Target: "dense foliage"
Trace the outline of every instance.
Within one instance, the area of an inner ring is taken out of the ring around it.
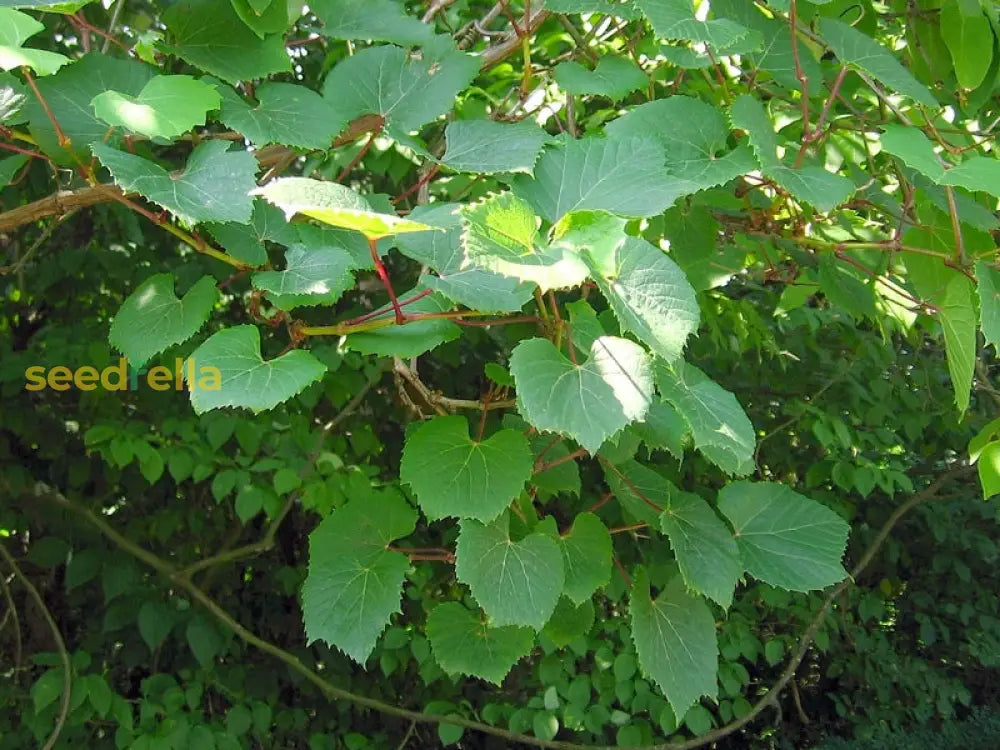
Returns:
[[[639,746],[838,747],[853,737],[884,744],[941,726],[961,747],[989,746],[1000,704],[1000,515],[1000,360],[1000,158],[1000,17],[990,0],[500,0],[321,0],[306,7],[277,0],[0,2],[0,563],[2,671],[0,745],[98,748]]]

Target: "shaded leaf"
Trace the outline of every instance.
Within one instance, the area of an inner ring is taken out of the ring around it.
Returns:
[[[520,172],[531,173],[544,144],[549,140],[549,136],[535,124],[527,120],[515,123],[500,123],[490,120],[459,120],[448,123],[445,131],[446,151],[441,160],[444,165],[456,171],[489,174],[507,172]]]
[[[510,626],[500,627],[490,627],[478,613],[471,611],[458,602],[446,602],[434,608],[428,616],[426,630],[435,659],[444,671],[450,674],[459,674],[475,676],[499,685],[515,663],[532,650],[535,640],[534,634],[530,628]]]

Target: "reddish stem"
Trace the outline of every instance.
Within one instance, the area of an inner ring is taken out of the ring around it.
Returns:
[[[664,508],[655,503],[651,500],[628,479],[616,466],[606,459],[599,455],[598,456],[599,461],[607,468],[613,471],[632,492],[641,500],[659,513],[663,512]]]
[[[571,453],[548,462],[541,463],[540,465],[536,463],[536,467],[534,473],[540,473],[560,465],[577,459],[589,455],[588,451],[581,448]]]
[[[621,575],[626,583],[630,590],[633,586],[632,581],[625,569],[617,557],[613,557],[613,561],[618,571]]]
[[[27,66],[22,66],[22,72],[26,81],[29,85],[55,130],[60,147],[65,148],[71,143],[60,126],[47,102],[42,95],[38,88],[36,83]]]
[[[377,310],[358,317],[344,322],[345,325],[353,325],[365,322],[374,318],[388,311],[392,306],[382,307]],[[426,289],[398,303],[400,308],[404,307],[425,297],[433,293],[432,289]]]
[[[335,181],[339,183],[355,169],[371,148],[376,138],[382,130],[384,125],[383,119],[372,132],[368,140],[358,153],[339,175]]]
[[[467,321],[458,319],[454,320],[455,324],[471,327],[485,327],[531,322],[537,323],[540,319],[536,316],[518,316],[514,317],[493,320],[479,321]]]
[[[647,528],[649,524],[646,521],[625,526],[609,529],[609,533],[613,535],[616,534],[623,533],[640,529]]]
[[[605,505],[614,497],[613,493],[609,491],[604,494],[600,499],[589,508],[588,508],[586,512],[594,513],[595,512]]]
[[[401,325],[405,322],[405,317],[402,311],[393,288],[386,269],[379,255],[376,245],[376,240],[369,238],[369,244],[370,252],[374,262],[376,271],[381,281],[389,296],[391,304],[395,314],[396,324]]]
[[[49,157],[44,154],[26,149],[10,144],[0,142],[0,148],[29,156],[33,158],[41,158],[47,161],[52,161]]]
[[[397,204],[416,192],[424,185],[428,183],[435,176],[440,172],[440,165],[435,165],[413,185],[401,194],[392,200],[392,204]]]

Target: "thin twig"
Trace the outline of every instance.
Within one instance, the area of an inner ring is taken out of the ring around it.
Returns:
[[[24,574],[13,557],[2,543],[0,543],[0,554],[41,612],[42,616],[50,630],[58,652],[63,672],[63,689],[59,711],[52,731],[42,746],[42,750],[51,750],[55,745],[63,728],[69,712],[72,682],[71,667],[68,653],[63,637],[55,620],[38,591],[28,578]]]

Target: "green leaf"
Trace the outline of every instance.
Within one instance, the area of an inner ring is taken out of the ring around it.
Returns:
[[[934,144],[919,129],[893,124],[883,126],[884,131],[880,140],[883,149],[902,160],[906,165],[918,171],[936,184],[961,187],[971,191],[983,191],[995,196],[1000,195],[1000,160],[985,156],[975,156],[963,160],[960,164],[954,165],[945,162],[936,154]]]
[[[291,61],[285,50],[283,35],[277,34],[261,38],[241,21],[231,3],[214,0],[180,0],[162,13],[162,20],[166,24],[168,44],[163,45],[164,50],[176,55],[188,63],[231,83],[261,78],[291,70]]]
[[[651,403],[644,421],[636,423],[632,427],[650,450],[665,449],[680,462],[683,458],[684,442],[689,432],[689,428],[683,417],[672,407],[659,398],[655,398]]]
[[[473,595],[489,617],[492,626],[529,626],[539,631],[552,614],[562,591],[564,582],[563,558],[557,543],[549,536],[536,531],[515,542],[508,532],[509,516],[505,514],[488,526],[470,518],[462,521],[456,548],[456,573],[458,580],[468,585]]]
[[[159,601],[147,601],[139,609],[136,620],[140,635],[152,653],[164,642],[172,629],[174,624],[174,613]]]
[[[445,128],[446,150],[441,160],[444,165],[456,171],[483,174],[524,172],[531,173],[544,144],[549,140],[548,134],[532,122],[525,120],[515,123],[501,123],[490,120],[458,120],[449,123]]]
[[[632,20],[638,16],[638,11],[634,8],[629,0],[547,0],[546,8],[554,13],[597,13],[614,16],[623,19]]]
[[[204,226],[209,233],[232,257],[253,267],[258,267],[268,263],[268,255],[264,243],[269,241],[291,246],[300,241],[300,230],[314,228],[306,225],[292,226],[285,219],[281,211],[260,199],[256,199],[253,204],[253,211],[250,223],[215,223]],[[327,244],[308,243],[310,250],[325,248]],[[368,249],[365,244],[364,250],[367,257]]]
[[[569,598],[562,596],[559,601],[551,617],[543,629],[543,634],[553,642],[557,648],[562,648],[578,638],[587,635],[594,623],[596,612],[592,600],[588,598],[578,605],[573,603]],[[554,687],[549,688],[555,692]]]
[[[641,568],[635,577],[629,601],[629,610],[633,640],[642,672],[653,680],[666,697],[675,716],[681,716],[702,696],[715,697],[717,692],[718,648],[714,619],[705,601],[686,592],[680,576],[675,576],[654,601],[650,598],[648,577]]]
[[[252,280],[254,288],[267,292],[268,297],[275,306],[282,310],[288,310],[301,306],[311,306],[335,303],[343,293],[354,286],[354,277],[351,271],[353,264],[351,256],[341,248],[330,246],[310,249],[301,244],[294,244],[285,250],[285,269],[281,271],[261,271],[254,274]]]
[[[683,95],[675,95],[635,107],[606,126],[605,131],[609,138],[652,137],[657,139],[664,149],[666,166],[665,171],[670,191],[667,205],[672,204],[677,198],[728,182],[736,177],[757,170],[757,165],[750,149],[742,145],[731,151],[727,151],[728,129],[722,113],[709,103]],[[671,127],[662,127],[665,122]]]
[[[732,523],[745,570],[759,580],[781,588],[798,591],[820,589],[842,580],[847,575],[841,563],[849,531],[849,525],[832,510],[778,483],[740,481],[724,486],[718,496],[718,508]]]
[[[978,473],[983,491],[984,501],[1000,493],[1000,442],[994,442],[987,445],[981,453],[977,462]]]
[[[112,323],[108,342],[125,355],[133,367],[140,367],[152,357],[171,346],[185,341],[195,334],[207,320],[218,298],[215,279],[210,276],[204,276],[190,288],[181,300],[174,295],[174,275],[167,273],[150,276],[126,299]]]
[[[565,305],[570,317],[570,327],[573,346],[583,357],[588,355],[595,340],[606,334],[604,329],[596,313],[586,300],[581,299]]]
[[[447,319],[430,319],[432,320],[408,322],[404,325],[391,325],[373,330],[349,334],[345,340],[345,347],[364,354],[382,356],[415,357],[427,352],[446,342],[455,340],[461,336],[461,330],[459,326]],[[405,310],[410,314],[443,312],[451,308],[450,302],[438,294],[433,294],[408,305]],[[394,314],[391,309],[373,318],[371,322],[394,320]],[[417,290],[399,296],[403,299],[411,297]]]
[[[673,405],[684,418],[691,430],[695,446],[703,455],[727,473],[740,476],[752,472],[756,441],[753,427],[735,396],[710,379],[695,366],[680,361],[674,369],[660,365],[657,369],[657,385],[662,396]]]
[[[664,169],[665,157],[662,147],[650,136],[636,137],[588,138],[566,142],[547,147],[535,166],[533,176],[518,175],[510,183],[516,195],[525,200],[546,219],[554,223],[572,210],[601,210],[626,216],[645,217],[662,213],[678,196]]]
[[[0,160],[0,188],[6,187],[14,179],[17,174],[27,162],[30,157],[23,154],[17,154]]]
[[[364,196],[349,188],[336,183],[300,177],[271,179],[265,186],[251,190],[251,195],[259,195],[282,210],[289,220],[298,213],[333,226],[358,231],[371,240],[399,233],[430,231],[438,228],[393,215],[381,213],[374,210]]]
[[[610,579],[612,562],[612,541],[611,536],[603,522],[593,513],[586,512],[577,515],[570,530],[557,539],[562,553],[565,576],[564,595],[578,605],[590,599],[595,591],[608,583]]]
[[[664,253],[643,239],[627,237],[614,250],[609,259],[595,260],[590,253],[586,254],[594,278],[624,329],[633,333],[655,353],[669,361],[681,356],[686,340],[698,328],[699,310],[694,291],[680,267]]]
[[[251,106],[229,86],[218,86],[218,92],[221,96],[221,110],[219,118],[226,126],[240,133],[257,146],[279,144],[308,149],[328,149],[347,124],[328,100],[303,85],[268,81],[255,89],[257,105]]]
[[[631,422],[644,417],[652,397],[652,374],[648,355],[641,347],[628,340],[605,336],[596,340],[592,346],[590,358],[582,364],[573,364],[548,339],[534,338],[521,341],[511,355],[510,370],[516,382],[518,408],[525,419],[540,431],[555,431],[567,435],[593,454],[606,439]]]
[[[1000,352],[1000,268],[992,267],[987,260],[979,260],[975,266],[979,297],[982,333],[987,344],[992,344],[997,352]]]
[[[728,47],[749,35],[751,30],[728,19],[720,19],[701,21],[696,18],[692,0],[634,0],[635,4],[644,14],[658,37],[667,40],[680,40],[698,43],[704,43],[716,49]]]
[[[820,167],[789,168],[781,164],[777,155],[778,144],[771,122],[762,103],[750,95],[742,95],[735,100],[730,109],[730,115],[733,126],[746,131],[765,175],[773,179],[797,199],[814,206],[822,211],[829,211],[848,199],[855,189],[854,184],[846,178],[829,172]]]
[[[426,631],[435,659],[444,671],[450,674],[470,675],[500,685],[514,664],[531,651],[536,638],[530,628],[509,626],[503,627],[490,627],[478,613],[471,611],[458,602],[446,602],[434,608],[427,618]]]
[[[605,96],[615,101],[620,100],[632,92],[646,88],[649,82],[642,69],[629,59],[614,55],[608,55],[600,58],[595,68],[591,71],[575,61],[568,61],[558,64],[554,71],[555,80],[565,92],[576,95],[596,95]]]
[[[62,66],[70,62],[69,58],[57,53],[22,47],[24,41],[44,30],[44,25],[27,14],[5,7],[0,7],[0,69],[5,71],[25,66],[32,69],[38,76],[47,76],[53,74]]]
[[[926,88],[900,63],[890,51],[873,39],[849,25],[838,20],[823,17],[819,19],[818,25],[820,34],[834,52],[841,63],[850,65],[866,73],[881,83],[925,106],[935,108],[939,105],[931,92]]]
[[[960,415],[964,415],[969,405],[977,349],[976,332],[976,314],[972,281],[963,275],[957,274],[948,281],[937,315],[944,333],[947,363],[955,395],[955,399]]]
[[[692,493],[678,491],[671,493],[670,502],[660,517],[660,527],[668,537],[683,579],[688,588],[712,599],[724,608],[728,608],[732,602],[735,586],[742,572],[739,550],[731,532],[705,500]]]
[[[471,518],[485,522],[491,522],[515,500],[531,477],[534,460],[527,438],[520,432],[510,429],[501,430],[485,440],[471,440],[467,420],[460,416],[442,416],[426,422],[409,436],[404,447],[400,470],[400,479],[412,487],[422,511],[431,521],[446,517]]]
[[[443,232],[412,233],[401,235],[396,240],[397,247],[402,253],[435,271],[437,275],[425,274],[421,276],[419,284],[435,290],[457,303],[485,312],[518,312],[532,296],[534,287],[529,284],[479,268],[463,268],[464,260],[461,217],[458,211],[460,204],[435,203],[418,206],[408,215],[410,219],[442,228]]]
[[[107,134],[108,126],[94,114],[91,102],[96,96],[110,89],[134,97],[153,76],[153,69],[134,60],[109,57],[96,53],[88,54],[60,71],[56,75],[38,80],[36,85],[63,132],[70,142],[68,150],[62,147],[52,123],[37,97],[30,95],[23,111],[29,122],[29,131],[41,150],[61,164],[77,165],[77,161],[90,162],[90,144],[101,141]],[[107,142],[114,145],[119,139],[113,133]]]
[[[172,213],[183,223],[190,225],[205,221],[226,222],[249,222],[254,205],[248,192],[255,187],[256,160],[245,150],[228,151],[230,143],[219,139],[202,142],[191,154],[182,174],[172,175],[154,162],[98,143],[92,145],[93,152],[111,173],[114,180],[125,192],[135,192]]]
[[[404,49],[391,46],[377,46],[363,49],[339,63],[326,78],[321,92],[337,109],[341,117],[349,121],[366,114],[375,114],[384,117],[386,132],[395,140],[406,145],[419,147],[408,135],[453,108],[456,97],[472,82],[480,68],[476,58],[456,50],[449,36],[433,38],[423,46],[420,57],[410,57]]]
[[[466,264],[524,282],[538,285],[541,291],[576,286],[584,281],[588,273],[586,265],[575,251],[557,244],[543,244],[538,237],[538,220],[527,203],[510,192],[488,197],[480,203],[467,205],[461,211],[464,229],[462,236]]]
[[[242,21],[255,33],[258,38],[263,39],[269,34],[278,34],[286,31],[291,21],[297,20],[302,8],[294,3],[284,3],[279,0],[273,0],[267,3],[260,0],[230,0],[233,9]],[[292,14],[296,18],[289,18]]]
[[[221,100],[217,91],[211,86],[186,75],[160,75],[151,79],[135,97],[115,91],[105,91],[95,97],[91,104],[97,117],[114,126],[152,138],[175,139],[195,126],[204,124],[207,112],[219,108]]]
[[[939,26],[941,35],[951,55],[956,76],[960,85],[967,89],[973,89],[983,82],[991,66],[994,43],[994,33],[988,18],[984,15],[981,0],[953,0],[940,6]]]
[[[24,106],[28,99],[28,95],[24,86],[16,77],[9,73],[0,73],[0,123],[11,125],[24,123],[26,119],[22,111]]]
[[[605,477],[612,492],[629,514],[638,521],[644,521],[654,528],[658,528],[660,515],[670,505],[673,495],[679,491],[671,482],[649,467],[632,460],[619,465],[605,464]]]
[[[327,367],[305,350],[293,350],[266,362],[261,355],[259,329],[252,325],[240,325],[215,333],[191,354],[190,358],[199,373],[206,368],[217,368],[220,375],[216,388],[202,387],[200,381],[189,384],[192,406],[197,414],[213,409],[228,406],[248,408],[255,413],[271,409],[293,396],[324,375]]]
[[[333,39],[352,40],[366,40],[391,42],[405,46],[418,46],[427,42],[433,35],[433,27],[407,14],[402,4],[393,0],[318,0],[310,4],[310,8],[323,23],[320,33]]]
[[[418,514],[393,490],[361,500],[355,500],[329,514],[309,536],[309,571],[302,588],[303,618],[308,641],[322,640],[339,649],[361,665],[366,660],[392,615],[400,610],[401,588],[410,563],[405,554],[387,549],[390,542],[414,532]]]

